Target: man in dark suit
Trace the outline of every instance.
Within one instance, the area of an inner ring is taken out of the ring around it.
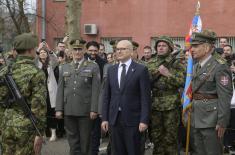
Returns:
[[[131,42],[127,40],[122,40],[117,44],[116,53],[117,58],[120,63],[109,67],[108,72],[107,80],[104,92],[104,97],[102,111],[102,129],[107,132],[109,128],[111,128],[112,144],[115,150],[115,155],[139,155],[140,151],[141,133],[147,129],[149,120],[150,104],[150,83],[148,70],[144,65],[138,64],[131,60],[131,55],[133,51],[133,46]]]

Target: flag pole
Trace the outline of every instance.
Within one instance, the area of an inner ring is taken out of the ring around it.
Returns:
[[[190,127],[191,117],[191,113],[189,110],[188,115],[187,125],[187,129],[186,142],[186,155],[188,155],[189,151],[189,147],[190,137]]]
[[[189,110],[187,120],[187,128],[186,143],[186,155],[189,155],[189,151],[190,137],[190,133],[191,119],[191,110]],[[196,11],[195,15],[199,15],[200,7],[200,2],[199,0],[196,7]]]

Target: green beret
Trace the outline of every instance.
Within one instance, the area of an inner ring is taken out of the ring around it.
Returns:
[[[118,41],[119,40],[112,40],[110,41],[110,45],[111,45],[113,49],[117,49],[116,48]]]
[[[191,45],[195,45],[204,43],[215,44],[216,38],[217,37],[215,32],[211,31],[213,30],[206,29],[201,32],[195,32],[192,34],[192,38]]]
[[[79,39],[75,39],[70,41],[70,46],[71,44],[72,48],[84,48],[84,46],[86,42],[85,40]]]
[[[15,50],[25,50],[34,49],[37,45],[38,44],[38,40],[37,36],[30,33],[26,33],[19,35],[15,37],[13,44]]]
[[[133,48],[135,51],[139,46],[139,44],[137,42],[133,41],[132,40]]]
[[[155,44],[155,49],[157,49],[157,46],[159,42],[163,42],[167,43],[171,50],[172,52],[174,48],[174,46],[173,42],[169,36],[160,36],[157,40]]]

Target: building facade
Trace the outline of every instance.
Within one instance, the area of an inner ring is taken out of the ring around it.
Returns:
[[[137,42],[141,45],[138,51],[141,55],[144,46],[149,45],[153,46],[156,38],[161,35],[168,35],[172,37],[176,43],[183,45],[184,43],[184,38],[189,31],[190,25],[196,9],[197,0],[84,0],[82,1],[81,34],[82,38],[88,41],[91,40],[96,40],[105,44],[108,52],[111,52],[112,50],[108,43],[111,39],[117,39],[126,38]],[[235,0],[203,0],[201,3],[200,15],[202,20],[202,28],[211,28],[221,37],[228,37],[231,44],[235,46],[234,35],[235,37],[235,22],[234,18],[235,12]],[[46,0],[46,39],[50,46],[54,47],[57,41],[64,37],[65,33],[65,16],[66,10],[65,8],[66,4],[65,0]],[[37,30],[40,37],[42,28],[40,15],[37,21]],[[93,24],[86,26],[86,31],[93,31],[97,27],[97,33],[93,34],[85,34],[84,24]],[[41,15],[41,0],[38,0],[37,5],[37,13]]]

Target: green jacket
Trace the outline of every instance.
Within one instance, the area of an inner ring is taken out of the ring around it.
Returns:
[[[209,77],[196,93],[204,94],[217,95],[218,99],[198,100],[193,99],[192,104],[191,125],[196,128],[206,128],[215,127],[216,125],[220,125],[224,127],[228,126],[230,115],[230,104],[232,96],[233,91],[232,84],[232,80],[231,73],[228,67],[225,62],[215,58],[216,57],[211,57],[202,68],[196,71],[198,63],[194,65],[193,79],[192,81],[193,91],[198,88],[200,84],[211,69],[213,69]]]
[[[61,111],[65,114],[63,115],[78,116],[89,116],[91,111],[92,112],[98,112],[98,99],[100,87],[100,73],[98,65],[96,63],[86,60],[84,60],[77,70],[76,68],[75,70],[75,66],[74,62],[73,62],[66,64],[60,66],[60,72],[58,86],[56,104],[56,111]]]

